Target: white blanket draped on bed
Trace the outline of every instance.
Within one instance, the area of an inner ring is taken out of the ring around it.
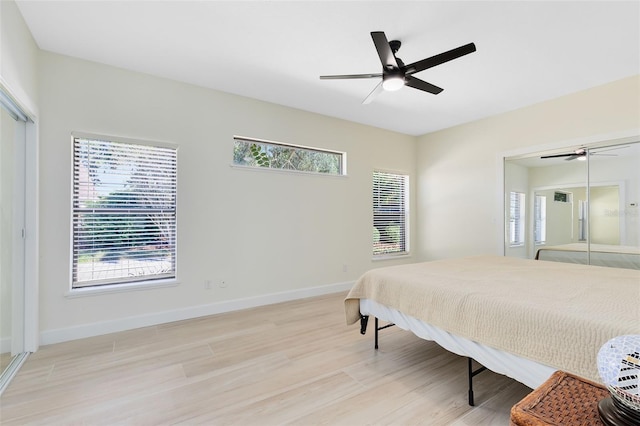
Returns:
[[[478,256],[374,269],[364,274],[353,287],[345,301],[347,323],[351,324],[359,320],[359,299],[370,299],[451,333],[496,349],[599,382],[596,362],[597,352],[606,341],[616,336],[626,334],[640,334],[640,271],[492,256]]]

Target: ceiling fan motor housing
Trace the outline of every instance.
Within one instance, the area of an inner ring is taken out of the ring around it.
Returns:
[[[401,46],[401,41],[397,40],[391,40],[389,43],[389,45],[394,55],[398,52]]]

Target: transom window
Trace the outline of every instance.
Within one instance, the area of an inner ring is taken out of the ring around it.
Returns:
[[[176,206],[177,184],[177,148],[147,145],[140,143],[78,137],[73,137],[74,162],[73,197],[72,288],[77,288],[175,278],[176,274]]]
[[[373,253],[374,257],[389,255],[409,254],[407,229],[408,225],[408,188],[409,176],[401,174],[373,171]]]
[[[346,153],[315,148],[244,138],[234,137],[234,164],[243,166],[304,172],[337,175],[342,175],[346,174],[345,162],[346,158]]]

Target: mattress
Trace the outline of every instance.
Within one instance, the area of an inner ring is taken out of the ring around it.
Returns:
[[[369,299],[360,299],[360,312],[364,315],[370,315],[384,321],[390,322],[402,329],[410,331],[417,336],[425,340],[434,341],[445,349],[458,355],[472,358],[494,372],[508,376],[529,387],[535,389],[546,381],[556,369],[519,356],[502,351],[456,335],[407,315],[395,309],[387,307]]]
[[[360,317],[360,300],[367,299],[454,335],[493,349],[525,359],[550,368],[564,371],[599,382],[596,359],[598,350],[605,342],[616,336],[626,334],[640,334],[640,271],[633,270],[493,256],[476,256],[372,269],[358,279],[345,300],[346,324],[356,323]]]

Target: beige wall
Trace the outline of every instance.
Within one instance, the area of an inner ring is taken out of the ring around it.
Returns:
[[[350,283],[367,269],[413,260],[410,258],[372,263],[372,233],[371,190],[373,169],[400,171],[415,177],[415,138],[306,112],[45,52],[41,53],[41,170],[41,327],[47,342],[83,334],[209,312],[207,305],[288,293],[299,296],[306,289]],[[70,284],[71,133],[75,131],[167,142],[178,144],[178,287],[73,298],[66,297]],[[335,177],[246,170],[231,167],[234,134],[347,152],[348,177]],[[212,280],[214,289],[204,289],[205,280]],[[224,279],[224,289],[215,285]]]
[[[507,113],[422,136],[418,140],[418,196],[418,260],[425,260],[497,252],[502,248],[502,225],[501,155],[506,152],[534,146],[569,145],[575,140],[600,137],[604,140],[622,132],[640,134],[640,75],[618,81]]]
[[[27,112],[36,116],[38,111],[37,105],[38,99],[37,87],[38,73],[38,54],[39,50],[32,37],[14,1],[2,0],[0,4],[0,84],[14,96],[22,108]]]

